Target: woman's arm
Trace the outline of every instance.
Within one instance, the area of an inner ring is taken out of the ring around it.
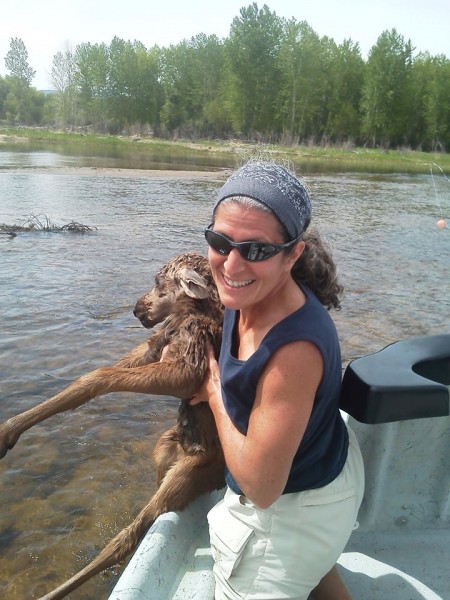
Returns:
[[[287,481],[294,456],[299,446],[310,417],[316,392],[321,380],[323,369],[322,357],[317,347],[310,342],[300,341],[282,346],[270,359],[259,382],[255,401],[250,417],[247,435],[242,434],[233,424],[224,408],[221,392],[219,368],[214,358],[210,356],[210,372],[201,391],[197,394],[192,404],[205,398],[209,403],[214,415],[228,468],[246,496],[259,507],[267,509],[282,493]]]

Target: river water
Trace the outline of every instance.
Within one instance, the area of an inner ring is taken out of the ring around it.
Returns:
[[[206,252],[202,231],[209,221],[214,194],[227,174],[219,167],[213,174],[95,168],[112,166],[90,159],[89,170],[81,159],[48,152],[0,152],[0,223],[21,224],[33,214],[59,225],[75,221],[98,229],[88,234],[23,232],[12,238],[0,234],[0,422],[44,400],[87,371],[108,364],[145,339],[147,335],[131,313],[136,299],[152,286],[154,272],[172,255],[191,249]],[[0,597],[15,600],[39,597],[85,566],[117,532],[126,526],[145,504],[156,487],[151,455],[156,438],[175,420],[178,402],[173,398],[116,393],[96,400],[69,414],[58,415],[26,433],[0,465]],[[450,332],[450,230],[436,228],[441,208],[448,218],[450,210],[450,186],[444,177],[435,177],[436,191],[429,175],[325,174],[304,177],[313,197],[314,222],[333,249],[346,292],[341,312],[333,312],[342,343],[344,364],[353,358],[379,350],[392,341],[409,337]],[[106,599],[120,572],[121,567],[99,575],[70,596],[76,600]]]

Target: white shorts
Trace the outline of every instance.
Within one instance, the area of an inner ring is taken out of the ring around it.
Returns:
[[[364,468],[359,446],[353,431],[349,428],[349,447],[348,458],[340,475],[331,483],[321,488],[282,496],[266,510],[258,508],[244,496],[240,496],[228,489],[223,499],[208,514],[216,587],[215,600],[273,600],[278,599],[305,600],[323,577],[336,563],[346,544],[355,525],[364,490]]]

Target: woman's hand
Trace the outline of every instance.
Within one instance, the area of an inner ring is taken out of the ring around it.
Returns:
[[[199,389],[189,401],[190,405],[194,406],[202,402],[210,402],[218,393],[220,397],[220,389],[221,391],[219,366],[215,358],[214,351],[211,345],[209,343],[206,348],[208,361],[208,369],[204,381]]]

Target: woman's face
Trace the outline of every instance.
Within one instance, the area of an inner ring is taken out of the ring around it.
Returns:
[[[220,255],[209,247],[208,256],[213,276],[217,286],[222,303],[228,308],[239,310],[249,308],[276,298],[280,291],[280,287],[290,279],[290,271],[294,263],[303,250],[304,243],[300,241],[288,256],[283,251],[270,258],[259,262],[252,262],[244,259],[237,248],[233,248],[228,256]],[[271,243],[283,243],[280,226],[275,216],[268,212],[254,208],[247,207],[233,203],[220,204],[216,212],[213,229],[236,242],[251,241],[257,241]]]

